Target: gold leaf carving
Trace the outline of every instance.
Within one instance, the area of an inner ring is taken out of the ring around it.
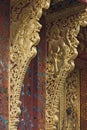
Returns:
[[[39,33],[41,26],[38,21],[42,15],[42,9],[44,8],[48,8],[49,6],[50,0],[12,0],[11,5],[11,37],[10,56],[10,78],[9,97],[9,130],[17,130],[17,126],[19,122],[19,115],[21,114],[20,107],[21,102],[20,101],[20,97],[22,85],[23,80],[28,66],[30,62],[36,54],[37,53],[36,46],[40,40]]]
[[[66,109],[65,92],[65,85],[66,79],[68,75],[74,68],[74,61],[78,54],[77,49],[79,42],[77,39],[78,34],[80,30],[80,26],[86,26],[87,24],[87,12],[84,8],[84,11],[81,12],[74,15],[72,15],[63,19],[64,18],[59,19],[59,18],[55,21],[48,23],[47,24],[47,42],[49,45],[49,49],[47,63],[47,79],[46,98],[46,130],[65,130],[66,123],[65,125],[66,116],[65,113],[66,113]]]
[[[65,87],[65,91],[66,95],[65,100],[66,98],[66,128],[67,130],[71,129],[69,130],[77,129],[75,130],[80,130],[80,72],[76,67],[73,72],[69,74],[66,80]]]

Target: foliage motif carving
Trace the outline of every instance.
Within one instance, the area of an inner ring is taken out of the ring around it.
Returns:
[[[22,85],[23,80],[28,66],[30,62],[36,54],[37,53],[36,46],[40,40],[39,33],[41,26],[38,22],[42,14],[42,9],[45,8],[45,9],[49,7],[50,1],[51,0],[21,0],[12,0],[11,3],[11,37],[10,56],[10,78],[9,97],[9,130],[17,130],[17,126],[19,122],[19,115],[21,114],[20,107],[21,102],[20,101],[20,96]]]
[[[49,49],[47,63],[47,79],[46,98],[46,130],[65,130],[65,125],[66,127],[65,120],[66,107],[65,102],[65,85],[66,79],[68,75],[74,68],[74,61],[77,56],[77,47],[79,43],[78,39],[77,41],[77,36],[80,30],[80,26],[86,26],[87,24],[87,12],[84,8],[84,11],[83,11],[78,14],[73,15],[65,18],[66,19],[59,19],[54,22],[50,23],[51,24],[47,23],[47,44],[49,44]]]
[[[69,129],[74,130],[72,129],[80,130],[80,72],[76,67],[73,72],[69,74],[66,80],[65,86],[66,98],[66,129]]]

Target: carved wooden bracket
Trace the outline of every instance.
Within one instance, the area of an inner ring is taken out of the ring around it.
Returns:
[[[51,23],[48,23],[47,27],[47,41],[49,44],[49,53],[47,67],[47,82],[48,80],[46,91],[46,130],[65,130],[65,115],[66,111],[65,104],[65,98],[64,94],[65,94],[64,88],[65,90],[65,85],[66,79],[69,73],[73,70],[75,65],[74,62],[75,59],[78,53],[77,54],[77,49],[79,42],[77,39],[77,36],[80,30],[80,26],[86,26],[87,24],[87,11],[84,7],[84,10],[81,12],[71,16],[65,17],[67,18],[55,19],[57,20]]]
[[[38,32],[39,33],[41,26],[38,22],[42,14],[42,9],[44,8],[48,8],[49,6],[50,0],[12,0],[11,3],[11,33],[10,60],[10,68],[9,72],[10,78],[9,84],[10,82],[9,89],[9,130],[17,130],[17,126],[19,121],[19,116],[21,112],[20,109],[20,96],[22,85],[23,80],[28,66],[30,62],[36,54],[37,53],[36,46],[40,39]],[[62,130],[62,127],[65,127],[64,122],[65,115],[64,94],[63,95],[64,90],[64,86],[67,76],[69,73],[74,67],[74,59],[76,58],[77,54],[77,47],[79,42],[76,38],[79,32],[80,28],[80,26],[86,26],[87,24],[87,12],[84,8],[84,11],[75,15],[73,15],[64,19],[58,20],[54,22],[53,26],[51,28],[51,34],[50,32],[51,38],[49,39],[50,43],[49,54],[51,55],[48,59],[48,65],[49,65],[51,69],[47,71],[48,75],[48,82],[49,80],[50,74],[53,78],[55,83],[54,86],[51,91],[50,87],[51,87],[48,83],[47,87],[47,96],[46,111],[47,115],[46,130],[51,130],[58,129]],[[50,95],[49,93],[50,90]]]
[[[11,3],[11,37],[10,56],[10,77],[9,96],[9,130],[17,130],[17,126],[19,122],[19,116],[21,112],[20,107],[21,102],[20,101],[20,97],[22,85],[23,80],[28,66],[30,62],[36,54],[37,53],[36,46],[40,40],[39,33],[41,26],[39,23],[39,20],[42,15],[42,10],[43,8],[47,9],[49,7],[50,1],[50,0],[12,0]]]

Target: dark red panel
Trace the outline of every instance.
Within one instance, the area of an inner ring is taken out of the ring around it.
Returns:
[[[81,130],[87,130],[87,70],[82,70],[81,73]]]
[[[46,85],[46,63],[47,51],[46,36],[45,36],[46,34],[45,25],[46,27],[45,23],[45,19],[44,16],[41,20],[41,25],[42,23],[43,27],[40,34],[41,39],[40,43],[38,47],[38,62],[37,60],[38,64],[38,85],[39,89],[38,94],[38,129],[36,130],[45,130],[45,109],[46,95],[45,96],[46,92],[45,93]]]
[[[10,1],[8,0],[0,0],[0,130],[7,130],[8,128],[8,77],[9,79],[8,75],[9,61],[9,48],[10,44],[9,46],[10,30],[10,13],[9,15],[10,11]]]

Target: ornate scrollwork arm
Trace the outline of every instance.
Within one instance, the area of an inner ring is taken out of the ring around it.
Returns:
[[[79,42],[77,39],[78,34],[80,30],[80,26],[86,26],[87,24],[87,11],[85,8],[84,11],[81,12],[77,14],[67,17],[64,19],[61,18],[61,21],[59,18],[56,22],[52,22],[49,26],[48,24],[47,34],[49,46],[49,51],[47,67],[47,79],[46,98],[46,130],[65,130],[65,115],[66,111],[65,98],[65,85],[66,79],[69,73],[73,70],[75,65],[74,62],[74,61],[78,54],[77,49]],[[52,27],[50,26],[53,25]]]
[[[21,112],[20,110],[20,106],[21,102],[20,101],[20,97],[22,85],[23,80],[28,66],[30,62],[36,54],[37,53],[36,46],[40,40],[39,33],[41,26],[38,21],[42,15],[42,9],[44,8],[48,8],[50,3],[50,0],[16,0],[12,0],[11,5],[11,37],[10,56],[10,77],[9,96],[9,130],[17,130],[17,126],[19,122],[19,116]]]

